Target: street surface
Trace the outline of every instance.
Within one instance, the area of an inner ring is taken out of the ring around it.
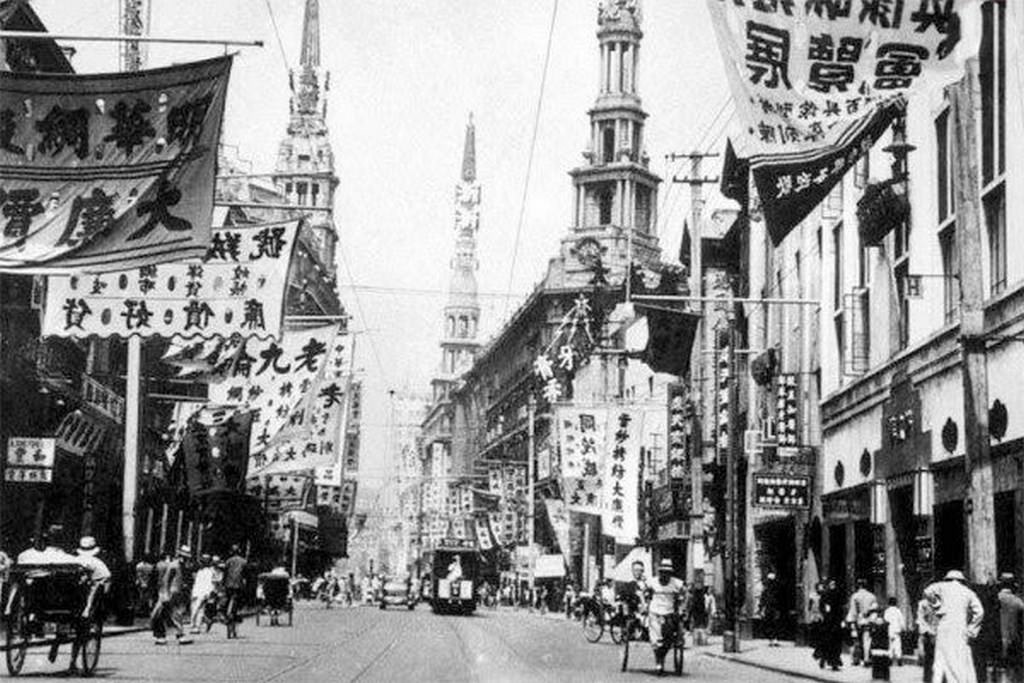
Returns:
[[[188,681],[412,681],[420,683],[439,681],[643,681],[653,678],[653,658],[647,646],[631,651],[631,671],[619,673],[619,649],[606,638],[594,646],[585,642],[580,626],[555,617],[518,612],[482,610],[472,617],[436,616],[423,604],[412,612],[402,609],[381,610],[367,607],[325,609],[318,604],[304,603],[297,607],[294,627],[257,627],[251,618],[241,625],[239,640],[228,641],[220,624],[209,634],[198,636],[194,645],[157,647],[147,633],[134,633],[104,640],[96,677],[101,680]],[[761,683],[798,680],[696,653],[686,660],[685,679],[705,681],[738,681],[756,678]],[[47,663],[45,650],[31,650],[23,671],[24,679],[63,677],[68,655],[65,648],[56,664]]]

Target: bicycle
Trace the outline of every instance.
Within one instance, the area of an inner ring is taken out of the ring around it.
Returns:
[[[583,598],[582,613],[582,623],[585,639],[591,643],[598,643],[606,629],[613,643],[620,645],[627,616],[621,603],[610,604],[593,597]]]

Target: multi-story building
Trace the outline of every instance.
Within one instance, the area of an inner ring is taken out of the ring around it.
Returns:
[[[1024,102],[1013,96],[1013,66],[1024,58],[1012,28],[1024,20],[1021,4],[989,0],[982,3],[982,49],[963,83],[913,99],[906,115],[906,140],[913,146],[908,163],[907,202],[883,206],[871,174],[888,167],[891,157],[877,146],[844,184],[845,197],[820,235],[823,277],[821,323],[821,373],[823,447],[822,572],[849,586],[857,578],[869,579],[879,594],[897,597],[902,605],[915,603],[926,580],[951,568],[963,569],[975,582],[992,582],[999,571],[1024,572],[1024,423],[1024,400],[1015,379],[1024,360],[1024,245],[1009,238],[1007,217],[1024,212],[1024,148],[1011,142],[1024,136]],[[878,224],[879,207],[899,218],[892,225]]]

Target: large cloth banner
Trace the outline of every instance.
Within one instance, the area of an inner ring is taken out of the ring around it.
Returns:
[[[602,481],[606,443],[606,431],[609,413],[607,408],[582,408],[559,406],[556,410],[559,444],[561,453],[563,489],[568,507],[572,511],[591,514],[602,514]]]
[[[260,474],[297,471],[331,466],[337,463],[343,431],[343,418],[346,414],[346,394],[351,374],[352,347],[345,335],[339,334],[334,339],[329,352],[316,379],[311,385],[304,398],[289,417],[287,423],[262,451],[253,455],[254,472]]]
[[[604,533],[628,544],[634,543],[639,535],[638,512],[640,461],[644,430],[644,409],[625,407],[609,409],[608,441],[603,481],[602,512],[602,529]]]
[[[299,221],[287,223],[219,229],[214,232],[211,245],[202,261],[146,266],[130,272],[49,277],[42,335],[78,338],[140,335],[187,339],[216,336],[227,339],[233,336],[265,338],[280,338],[288,270],[297,236]]]
[[[237,412],[232,408],[208,405],[203,407],[189,419],[180,447],[184,460],[184,470],[189,489],[194,493],[204,493],[214,491],[240,491],[244,488],[247,472],[249,432],[251,424],[251,413]]]
[[[305,507],[309,491],[313,484],[311,477],[300,475],[270,475],[257,477],[251,476],[247,479],[247,494],[264,501],[268,512],[279,512],[300,509]]]
[[[77,75],[0,72],[0,271],[49,274],[116,271],[204,256],[210,244],[216,160],[232,57],[223,58],[134,73]]]
[[[287,424],[303,415],[307,397],[318,379],[338,330],[336,324],[303,330],[288,330],[283,333],[281,341],[249,339],[237,347],[234,353],[223,365],[224,381],[209,386],[209,400],[217,404],[232,404],[246,407],[254,413],[250,447],[250,454],[261,452]]]
[[[735,142],[739,156],[748,157],[770,236],[776,245],[819,204],[902,110],[905,98],[920,90],[945,86],[963,75],[963,62],[978,50],[975,13],[964,13],[976,0],[707,0],[743,133]]]

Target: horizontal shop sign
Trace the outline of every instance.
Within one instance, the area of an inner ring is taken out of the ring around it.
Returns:
[[[7,438],[7,464],[15,466],[33,468],[50,468],[54,467],[56,443],[54,438],[38,437],[12,437]]]
[[[764,474],[754,474],[754,500],[756,505],[763,507],[769,507],[793,509],[800,509],[809,507],[811,492],[811,483],[808,477],[786,475]]]
[[[16,467],[8,466],[5,471],[5,481],[9,482],[28,483],[51,483],[53,470],[49,468],[21,467]]]

